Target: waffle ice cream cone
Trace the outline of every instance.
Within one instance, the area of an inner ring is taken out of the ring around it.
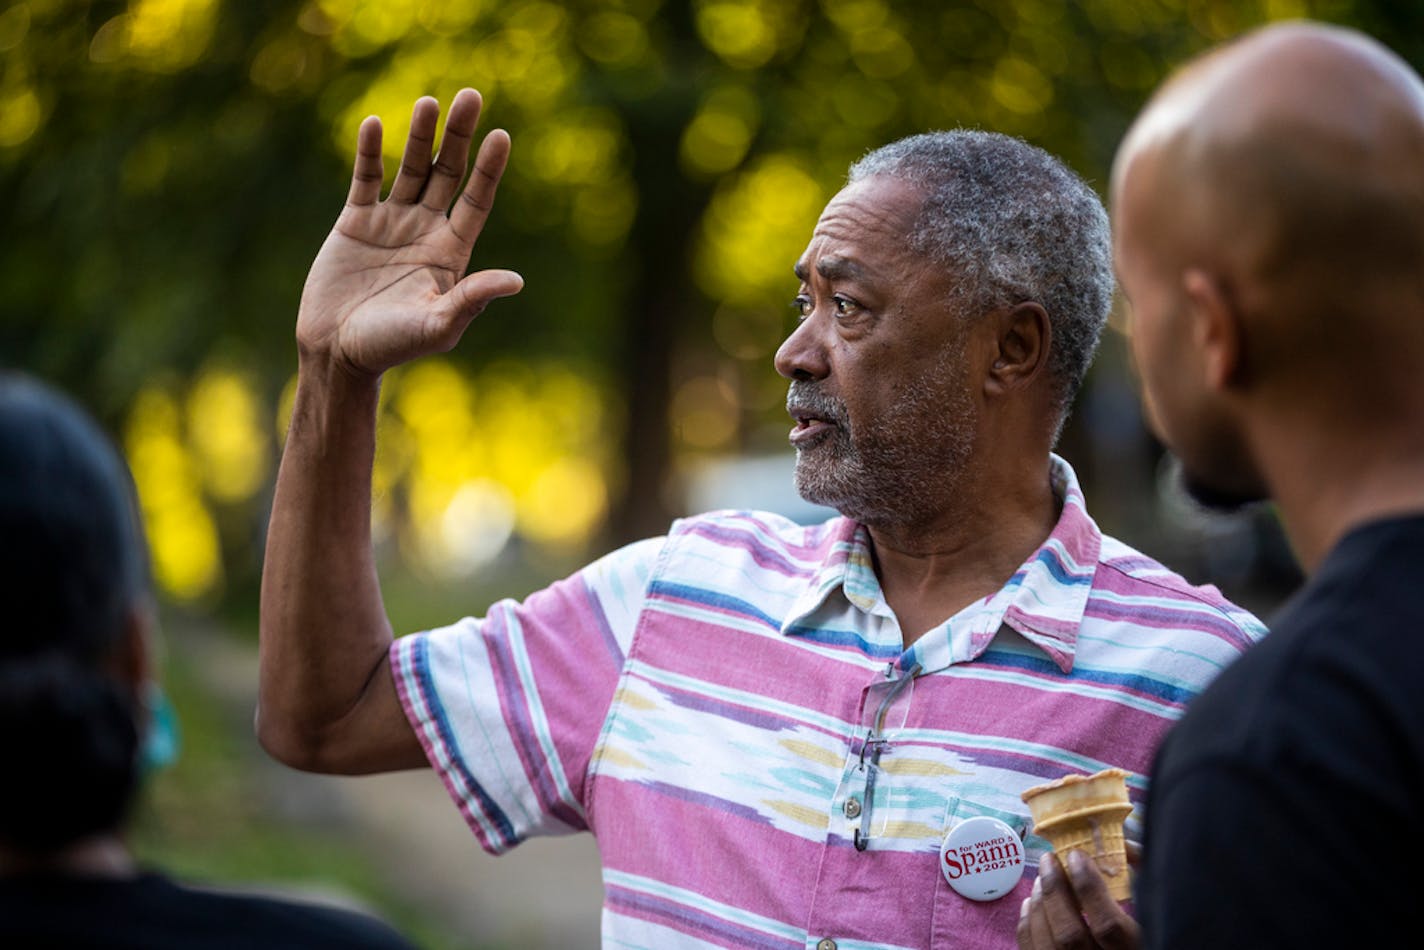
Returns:
[[[1127,772],[1113,767],[1090,776],[1068,775],[1055,781],[1030,788],[1020,795],[1032,812],[1035,833],[1049,840],[1054,850],[1063,856],[1075,848],[1091,856],[1106,879],[1110,894],[1118,901],[1131,897],[1129,870],[1126,859],[1122,824],[1133,807],[1128,798],[1125,782]]]

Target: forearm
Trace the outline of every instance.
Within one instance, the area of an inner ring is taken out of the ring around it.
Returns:
[[[307,356],[300,363],[298,388],[275,492],[262,579],[258,735],[265,748],[278,759],[301,768],[337,771],[365,771],[365,763],[352,760],[343,740],[355,728],[378,677],[389,679],[385,658],[393,635],[381,599],[370,536],[371,484],[379,379],[350,372],[327,361]]]
[[[402,709],[388,659],[392,633],[381,599],[370,535],[371,481],[380,375],[386,369],[455,346],[468,323],[494,298],[518,293],[523,279],[512,271],[484,270],[461,278],[492,202],[510,150],[506,133],[491,133],[480,145],[474,174],[459,192],[481,103],[477,93],[465,88],[452,103],[436,161],[430,152],[439,111],[434,99],[417,100],[402,163],[387,200],[379,200],[383,175],[380,121],[371,116],[360,126],[352,183],[345,206],[308,272],[297,317],[298,389],[274,498],[262,580],[258,738],[271,755],[293,766],[317,771],[366,772],[425,765],[423,751]]]

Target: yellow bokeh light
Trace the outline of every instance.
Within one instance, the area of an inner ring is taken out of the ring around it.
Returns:
[[[473,27],[485,12],[488,5],[484,0],[422,0],[417,14],[420,24],[427,30],[438,35],[457,35]]]
[[[603,472],[591,460],[573,457],[562,457],[554,460],[540,471],[519,499],[517,523],[521,534],[538,543],[555,547],[571,547],[585,543],[607,513],[607,486]]]
[[[575,195],[571,209],[572,234],[584,244],[594,248],[615,249],[622,244],[632,224],[637,208],[637,190],[626,176],[620,176],[580,189]]]
[[[176,72],[195,63],[207,49],[212,37],[218,11],[217,0],[134,0],[121,22],[122,46],[125,57],[140,67],[158,72]]]
[[[195,499],[188,499],[189,503],[161,508],[146,514],[155,578],[160,587],[176,599],[187,601],[197,600],[215,592],[221,580],[221,562],[217,527],[205,506]]]
[[[1307,3],[1302,0],[1265,0],[1264,7],[1265,17],[1270,20],[1293,19],[1299,19],[1307,17],[1310,13]]]
[[[645,60],[649,52],[649,37],[645,26],[638,18],[625,13],[614,11],[602,11],[586,17],[581,23],[577,32],[577,42],[585,54],[595,61],[611,67],[624,68],[636,65]]]
[[[600,183],[608,177],[615,167],[623,146],[623,138],[617,117],[606,110],[585,110],[581,112],[561,114],[558,119],[526,134],[520,148],[530,173],[547,182],[567,185]]]
[[[31,21],[31,17],[29,5],[25,3],[17,3],[0,15],[0,51],[8,51],[15,48],[23,43],[28,33]]]
[[[190,499],[199,495],[199,484],[193,461],[176,434],[154,433],[150,435],[129,439],[128,456],[145,510],[160,510],[171,507],[186,507]]]
[[[42,116],[41,102],[34,90],[25,86],[0,91],[0,147],[12,147],[20,145],[29,140],[40,127]]]
[[[568,15],[557,5],[545,3],[524,3],[514,9],[507,22],[507,27],[480,43],[473,56],[460,66],[467,70],[469,61],[480,64],[498,79],[506,94],[519,106],[536,112],[546,110],[578,78],[579,58],[568,43]]]
[[[1042,27],[1056,25],[1062,18],[1064,5],[1056,0],[1013,0],[1012,7],[1019,20]]]
[[[397,417],[398,459],[410,459],[410,466],[378,473],[374,488],[379,492],[405,490],[410,518],[408,553],[427,569],[459,576],[496,554],[512,529],[537,545],[564,548],[586,543],[606,512],[608,492],[603,459],[607,437],[602,392],[583,376],[553,363],[534,366],[509,362],[494,365],[473,376],[444,358],[421,361],[388,385],[391,412]],[[550,500],[560,501],[551,514]]]
[[[351,14],[350,28],[364,40],[375,47],[386,46],[404,38],[414,26],[417,12],[417,0],[376,0],[358,4]]]
[[[756,68],[766,64],[776,52],[775,38],[758,5],[750,2],[705,2],[698,5],[696,21],[699,32],[709,49],[731,65],[746,68]]]
[[[435,357],[393,371],[385,377],[376,419],[376,448],[372,474],[372,529],[375,542],[395,541],[411,565],[443,577],[462,577],[496,557],[516,532],[538,550],[565,553],[588,543],[606,517],[609,503],[609,412],[606,392],[589,377],[563,364],[504,361],[474,373],[447,357]],[[214,506],[247,502],[271,479],[273,434],[285,439],[296,399],[297,377],[289,377],[274,408],[262,399],[252,379],[231,365],[213,364],[197,375],[181,399],[175,384],[152,383],[137,394],[127,413],[123,439],[153,550],[155,578],[168,597],[193,602],[214,596],[223,584],[223,548]]]
[[[411,431],[421,436],[431,433],[440,433],[457,440],[467,437],[473,421],[469,411],[471,385],[464,375],[447,360],[437,358],[422,361],[407,368],[390,396],[392,407]]]
[[[752,168],[719,187],[704,218],[695,267],[698,283],[713,299],[740,306],[767,306],[781,297],[788,301],[795,291],[791,268],[803,249],[826,196],[800,159],[784,154],[768,156]]]
[[[561,35],[568,25],[569,15],[562,4],[547,2],[530,2],[527,0],[511,8],[507,21],[510,27],[521,31],[525,31],[540,39],[547,40],[554,39]]]
[[[821,0],[821,7],[825,14],[838,28],[847,33],[853,33],[864,30],[874,29],[883,25],[890,13],[884,0]]]
[[[352,56],[366,55],[405,38],[416,25],[423,3],[419,0],[318,0],[317,7],[325,22],[329,23],[335,46],[339,51]]]
[[[202,468],[203,479],[209,493],[217,501],[229,503],[246,500],[256,494],[268,477],[270,465],[270,446],[256,390],[250,379],[239,373],[223,369],[211,369],[201,374],[193,385],[187,405],[189,439],[195,456]]]
[[[794,46],[799,40],[804,21],[799,5],[778,0],[699,0],[695,4],[695,21],[698,32],[706,46],[727,64],[740,69],[754,69],[765,65],[780,52]]]
[[[710,177],[722,174],[736,167],[746,155],[760,119],[760,107],[755,97],[750,91],[738,86],[724,86],[715,90],[704,99],[697,113],[684,131],[680,145],[679,157],[683,169],[694,176]]]
[[[888,84],[853,74],[848,74],[841,77],[832,89],[832,99],[837,115],[850,126],[863,129],[873,129],[893,119],[900,106],[898,94]]]
[[[687,380],[675,392],[669,416],[674,434],[680,443],[695,449],[712,450],[726,447],[737,434],[739,405],[735,392],[727,382],[717,377],[703,376]]]
[[[415,455],[415,443],[412,434],[399,417],[392,413],[386,412],[379,415],[377,425],[377,438],[372,477],[373,494],[383,498],[389,495],[399,481],[411,468]]]
[[[1005,56],[997,63],[990,81],[990,90],[995,101],[1012,112],[1022,115],[1034,115],[1040,113],[1054,101],[1054,89],[1052,83],[1038,68],[1021,58],[1014,56]]]
[[[413,525],[412,537],[419,562],[429,572],[448,578],[465,576],[492,560],[502,551],[511,536],[515,518],[513,501],[504,487],[488,479],[473,479],[454,486],[440,487],[417,485],[412,492],[412,507],[420,510],[420,516]]]
[[[437,140],[442,133],[446,107],[458,87],[472,85],[481,90],[488,105],[494,93],[494,84],[489,77],[469,68],[468,55],[444,40],[433,40],[423,45],[406,44],[378,78],[341,112],[333,128],[333,139],[342,154],[352,153],[360,124],[369,115],[379,116],[383,122],[382,150],[388,181],[398,168],[408,132],[413,102],[421,95],[434,95],[441,102],[442,110],[436,129]]]
[[[221,580],[221,557],[216,525],[202,498],[197,464],[182,441],[182,414],[177,400],[164,388],[152,384],[140,391],[132,402],[124,429],[124,449],[135,483],[150,545],[156,583],[169,595],[181,600],[195,600],[213,592]]]
[[[862,73],[871,79],[889,79],[899,76],[915,65],[916,59],[914,49],[904,37],[893,29],[878,27],[859,30],[851,35],[851,48],[853,59]]]
[[[272,40],[263,46],[254,57],[249,72],[250,77],[255,85],[269,92],[280,93],[296,87],[307,74],[310,65],[307,47],[297,35],[283,35]]]
[[[712,327],[714,338],[726,354],[741,360],[763,360],[774,352],[783,338],[783,314],[774,307],[749,308],[722,306],[714,313]]]

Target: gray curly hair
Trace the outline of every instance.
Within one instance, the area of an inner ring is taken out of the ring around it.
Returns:
[[[913,135],[874,150],[850,166],[848,184],[879,175],[907,181],[925,191],[924,205],[908,239],[911,247],[951,269],[958,279],[956,309],[968,316],[1029,301],[1042,305],[1050,321],[1052,337],[1049,368],[1054,383],[1059,432],[1091,362],[1109,311],[1114,284],[1108,219],[1100,199],[1088,185],[1052,155],[1015,137],[983,131],[961,129]]]

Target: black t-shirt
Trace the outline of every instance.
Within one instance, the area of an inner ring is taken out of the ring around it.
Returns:
[[[123,879],[50,875],[0,876],[0,947],[48,950],[91,948],[110,950],[208,950],[219,947],[234,950],[284,950],[288,948],[350,948],[354,950],[409,950],[413,946],[379,920],[357,913],[309,903],[182,886],[154,873]]]
[[[1193,705],[1159,750],[1147,804],[1143,867],[1138,881],[1137,906],[1147,947],[1199,950],[1330,947],[1389,948],[1419,946],[1414,872],[1424,826],[1424,515],[1375,522],[1351,532],[1333,550],[1306,587],[1281,612],[1268,636],[1221,675]]]

